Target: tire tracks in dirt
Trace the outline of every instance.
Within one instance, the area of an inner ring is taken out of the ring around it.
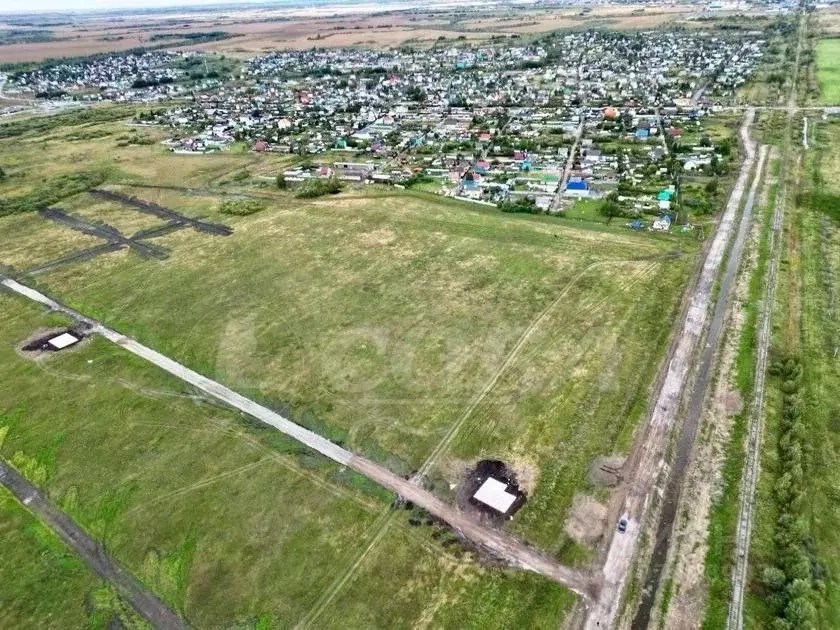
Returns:
[[[582,278],[595,267],[611,264],[623,264],[649,261],[645,269],[655,265],[658,260],[675,258],[672,253],[664,256],[647,257],[640,259],[628,259],[597,261],[588,265],[570,279],[560,293],[532,322],[523,332],[498,369],[493,373],[485,386],[444,436],[421,467],[410,480],[414,484],[420,485],[423,479],[445,453],[467,421],[521,355],[524,347],[539,327],[549,316]],[[338,575],[312,609],[295,628],[301,630],[312,624],[338,594],[342,588],[362,565],[364,560],[383,538],[396,513],[389,506],[373,524],[371,542],[356,555],[347,569]],[[638,279],[635,275],[631,285]]]
[[[641,527],[648,513],[657,481],[665,464],[665,455],[669,436],[675,423],[699,342],[710,316],[709,308],[713,291],[755,161],[755,144],[750,137],[749,133],[756,111],[750,108],[739,130],[746,155],[728,202],[719,222],[696,281],[690,290],[687,309],[671,355],[651,408],[648,422],[643,426],[628,459],[626,476],[627,482],[620,503],[620,511],[628,520],[626,532],[617,536],[613,530],[611,540],[605,541],[606,555],[600,577],[601,588],[598,597],[585,612],[584,627],[588,630],[608,628],[614,625],[633,561],[641,541]]]

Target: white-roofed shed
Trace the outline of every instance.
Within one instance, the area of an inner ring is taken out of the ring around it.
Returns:
[[[65,332],[48,340],[48,344],[54,349],[59,350],[69,347],[80,341],[79,338],[69,333]]]
[[[486,505],[503,514],[506,514],[518,497],[514,494],[507,492],[507,485],[504,483],[492,477],[488,477],[473,496],[474,499]]]

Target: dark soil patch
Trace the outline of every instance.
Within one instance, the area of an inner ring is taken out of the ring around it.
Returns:
[[[18,347],[19,353],[24,357],[36,360],[45,357],[74,349],[83,343],[89,333],[81,327],[65,327],[59,328],[41,329],[25,340]],[[65,333],[69,333],[79,339],[79,341],[70,346],[60,350],[49,344],[49,340]]]
[[[519,488],[516,476],[503,462],[496,460],[480,460],[473,469],[468,472],[456,491],[456,502],[459,508],[479,522],[489,525],[500,526],[506,521],[512,519],[515,514],[525,503],[527,499],[526,493]],[[506,484],[506,492],[516,495],[516,499],[506,513],[502,514],[472,497],[484,483],[490,477]]]
[[[620,456],[602,456],[595,459],[588,469],[586,479],[590,484],[598,486],[614,487],[618,485],[622,479],[622,469],[624,464],[625,458]]]

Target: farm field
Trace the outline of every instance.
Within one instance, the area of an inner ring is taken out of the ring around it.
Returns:
[[[464,12],[445,6],[435,8],[433,4],[426,14],[399,10],[381,14],[365,14],[373,4],[340,13],[330,6],[291,10],[263,8],[258,11],[187,12],[178,19],[153,14],[121,17],[116,26],[111,18],[94,15],[77,17],[70,22],[45,29],[38,29],[12,24],[0,24],[0,35],[6,31],[16,33],[17,42],[0,42],[0,63],[23,63],[51,58],[72,57],[165,44],[173,49],[215,51],[235,56],[266,53],[272,50],[362,46],[384,48],[406,45],[429,48],[442,40],[465,39],[479,41],[516,34],[524,37],[535,36],[556,30],[586,27],[630,29],[655,28],[692,14],[684,6],[647,8],[643,5],[595,7],[584,14],[576,9],[546,11],[532,8],[496,8],[489,12],[475,6]],[[224,32],[228,38],[193,44],[184,38],[210,32]]]
[[[802,368],[802,375],[797,381],[805,401],[800,422],[805,430],[796,434],[801,443],[795,446],[807,455],[802,460],[801,483],[794,486],[805,493],[807,501],[786,510],[797,509],[807,542],[801,547],[813,569],[809,577],[821,585],[809,597],[816,609],[816,628],[834,628],[840,624],[838,588],[840,569],[836,554],[840,516],[836,503],[837,468],[840,443],[836,419],[838,411],[833,393],[840,383],[835,357],[840,331],[836,318],[837,266],[840,259],[840,218],[836,210],[840,194],[840,161],[836,150],[840,137],[840,126],[835,122],[820,122],[815,127],[813,148],[804,158],[801,175],[803,186],[789,207],[786,229],[790,235],[786,240],[776,299],[772,348],[775,358],[796,361]],[[752,540],[751,563],[752,593],[745,610],[746,627],[767,627],[780,612],[773,604],[772,590],[762,583],[762,572],[769,567],[778,566],[781,552],[776,541],[785,539],[779,524],[782,507],[776,498],[781,476],[791,477],[790,465],[783,455],[783,445],[792,438],[786,434],[785,405],[782,392],[792,388],[777,366],[768,381],[767,416],[761,474],[757,491],[758,508]]]
[[[263,170],[255,155],[173,156],[154,146],[112,148],[119,168],[108,173],[108,181],[188,184],[190,191],[111,184],[112,188],[186,213],[231,225],[236,233],[226,239],[183,230],[154,241],[170,253],[169,260],[152,263],[124,250],[38,277],[40,286],[76,307],[252,397],[286,408],[298,421],[405,475],[421,465],[456,421],[463,427],[450,446],[439,453],[429,480],[446,497],[475,459],[499,457],[515,467],[534,495],[512,526],[523,536],[575,562],[587,556],[560,528],[577,491],[586,490],[585,471],[594,457],[627,451],[635,425],[645,410],[647,391],[697,248],[690,239],[634,234],[620,227],[594,224],[582,229],[549,217],[511,216],[446,201],[422,193],[346,192],[339,197],[305,202],[286,193],[258,189],[270,201],[267,210],[249,217],[231,217],[217,213],[221,192],[236,189],[218,182],[237,169]],[[90,238],[27,213],[0,219],[0,262],[19,271],[45,262],[59,238]],[[59,206],[90,221],[102,220],[127,233],[151,226],[150,217],[84,193],[62,200]],[[14,154],[8,180],[16,186],[35,185],[42,155]],[[86,168],[100,154],[81,140],[51,162],[52,169]],[[517,356],[510,355],[520,338],[542,313],[543,318]],[[471,413],[463,413],[492,378],[498,383]],[[90,128],[116,133],[112,122]],[[26,148],[28,134],[15,141]]]
[[[820,98],[822,103],[828,105],[835,105],[840,104],[840,38],[824,39],[817,44],[817,77],[821,94]]]
[[[125,251],[40,276],[37,283],[60,298],[250,396],[291,409],[297,420],[404,475],[417,468],[503,363],[530,324],[544,311],[546,316],[521,354],[500,374],[497,386],[464,422],[464,433],[440,459],[440,487],[455,483],[474,460],[488,456],[508,460],[530,478],[535,495],[544,481],[555,491],[524,508],[522,522],[535,510],[533,525],[522,534],[561,549],[569,543],[546,516],[542,500],[560,517],[582,481],[591,457],[627,449],[635,423],[643,412],[648,385],[657,361],[648,351],[662,349],[670,327],[663,325],[663,302],[675,307],[693,256],[667,257],[693,245],[678,239],[659,239],[622,232],[564,228],[562,224],[473,210],[422,195],[365,194],[303,203],[288,196],[277,196],[272,208],[249,218],[219,216],[206,198],[172,191],[122,186],[120,190],[189,214],[196,213],[234,227],[234,236],[223,239],[184,230],[157,240],[172,256],[158,268]],[[82,194],[62,204],[94,219],[97,202]],[[540,477],[544,463],[559,462],[547,480]],[[31,218],[25,215],[3,220],[8,226]],[[575,367],[571,375],[556,369],[562,365]],[[623,337],[621,356],[614,351]]]
[[[291,627],[306,613],[357,550],[367,545],[366,530],[391,499],[387,494],[275,433],[262,429],[182,389],[182,384],[98,338],[71,352],[37,363],[16,355],[15,346],[40,326],[57,326],[61,320],[17,299],[1,294],[0,365],[0,425],[5,436],[0,453],[46,490],[49,497],[103,543],[111,553],[180,614],[197,627],[261,622],[266,627]],[[400,589],[400,600],[382,601],[374,589],[378,576],[357,579],[352,587],[360,598],[383,607],[375,627],[410,627],[436,602],[434,615],[467,621],[485,613],[518,614],[528,626],[531,592],[540,592],[541,604],[560,618],[573,599],[567,591],[540,578],[480,567],[459,551],[444,548],[429,526],[410,527],[400,514],[390,525],[390,535],[398,541],[400,562],[389,567],[391,585]],[[0,495],[0,524],[8,519],[22,536],[36,527],[39,538],[47,536],[36,523],[23,529],[18,526],[25,513],[14,500]],[[32,599],[29,575],[16,571],[0,588]],[[69,609],[81,612],[91,579],[67,594]],[[69,592],[81,563],[61,557],[60,565],[70,572],[64,587]],[[506,600],[523,602],[518,610],[500,610]]]

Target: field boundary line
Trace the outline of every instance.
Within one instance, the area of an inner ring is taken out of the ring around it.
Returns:
[[[393,518],[394,511],[389,505],[377,518],[373,525],[373,534],[370,541],[361,551],[356,554],[352,563],[323,591],[312,607],[294,627],[294,630],[303,630],[309,627],[318,618],[341,591],[345,584],[349,582],[371,552],[384,536]]]
[[[493,387],[517,356],[519,352],[539,324],[570,290],[579,279],[595,265],[607,263],[621,263],[636,262],[633,260],[617,260],[613,261],[598,261],[586,266],[567,283],[557,298],[550,303],[524,331],[505,360],[482,391],[455,425],[449,429],[444,437],[451,436],[446,446],[439,442],[432,454],[442,447],[445,448]],[[382,538],[385,530],[391,522],[396,512],[389,509],[384,515],[388,517],[380,524],[374,523],[373,538],[368,546],[360,552],[356,559],[325,591],[322,597],[328,597],[323,603],[320,598],[316,603],[317,609],[313,608],[295,628],[301,629],[312,623],[335,597],[349,580],[352,574],[360,567],[363,560]],[[429,465],[423,472],[423,467],[410,479],[412,483],[419,484],[430,469],[433,464],[427,459],[423,466]]]
[[[419,484],[450,445],[464,424],[483,401],[495,387],[500,379],[519,356],[523,348],[540,325],[568,294],[581,278],[594,268],[604,265],[615,264],[623,264],[640,261],[635,259],[595,261],[586,266],[568,282],[555,299],[545,308],[538,315],[521,334],[514,346],[483,388],[435,447],[427,459],[410,479],[414,483]]]
[[[266,457],[256,461],[206,478],[154,498],[150,500],[135,506],[123,513],[123,516],[138,512],[143,511],[155,505],[183,495],[193,491],[203,489],[228,478],[250,470],[270,461],[270,458]]]

